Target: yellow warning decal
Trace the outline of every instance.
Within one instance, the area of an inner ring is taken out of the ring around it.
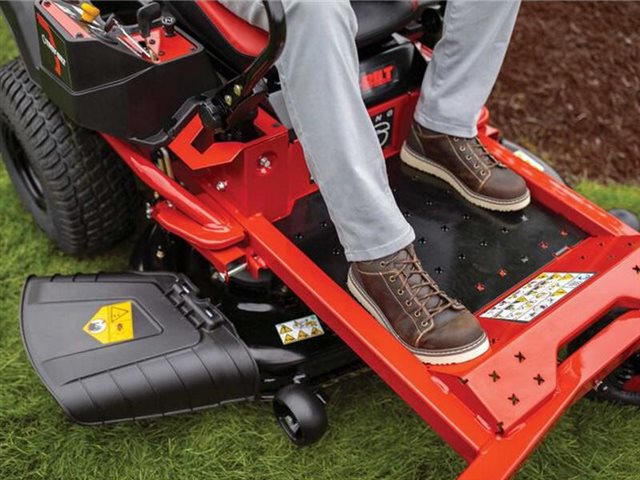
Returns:
[[[285,345],[296,342],[305,340],[322,335],[325,333],[317,315],[311,315],[309,316],[293,320],[275,325],[277,331],[283,344]]]
[[[132,301],[126,302],[117,303],[102,306],[83,327],[83,331],[104,345],[134,339]]]
[[[482,314],[480,317],[521,322],[529,322],[533,320],[573,291],[580,288],[583,284],[596,274],[589,272],[543,272],[503,300]]]

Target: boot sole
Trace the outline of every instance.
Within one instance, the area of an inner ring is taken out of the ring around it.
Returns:
[[[469,202],[477,206],[488,210],[504,212],[509,212],[521,210],[530,204],[531,197],[529,191],[523,196],[510,200],[501,200],[485,196],[474,192],[454,176],[451,172],[431,161],[425,157],[420,156],[409,149],[405,144],[402,148],[400,155],[401,160],[406,164],[425,173],[432,175],[444,181],[452,187]]]
[[[458,348],[447,350],[431,351],[419,349],[410,346],[398,336],[384,315],[376,304],[368,295],[360,285],[352,278],[350,269],[347,278],[347,287],[357,301],[382,325],[393,334],[398,341],[422,362],[435,365],[445,365],[463,363],[474,359],[485,353],[489,348],[489,342],[486,334],[470,344]]]

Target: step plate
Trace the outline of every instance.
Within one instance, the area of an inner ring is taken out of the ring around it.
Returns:
[[[511,213],[491,212],[471,205],[444,182],[408,167],[394,157],[387,165],[392,190],[401,210],[416,232],[416,250],[425,267],[442,288],[474,311],[479,309],[552,260],[556,254],[586,238],[586,234],[562,217],[535,203],[519,212]],[[348,264],[320,193],[299,200],[291,215],[277,223],[278,228],[340,285],[345,286]]]

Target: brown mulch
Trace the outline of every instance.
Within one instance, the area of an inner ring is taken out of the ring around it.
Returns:
[[[528,2],[523,3],[506,61],[489,104],[493,122],[510,138],[541,154],[564,175],[573,180],[584,178],[632,183],[639,183],[640,159],[640,2]]]

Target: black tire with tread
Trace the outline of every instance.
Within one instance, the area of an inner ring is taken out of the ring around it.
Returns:
[[[0,67],[0,151],[8,172],[23,203],[33,216],[37,224],[62,251],[72,254],[98,253],[111,247],[134,231],[138,202],[138,196],[133,175],[125,164],[98,134],[75,125],[46,96],[30,77],[23,63],[18,58]],[[34,195],[24,179],[24,170],[30,178],[35,177],[40,195]],[[28,169],[16,165],[28,164]]]

